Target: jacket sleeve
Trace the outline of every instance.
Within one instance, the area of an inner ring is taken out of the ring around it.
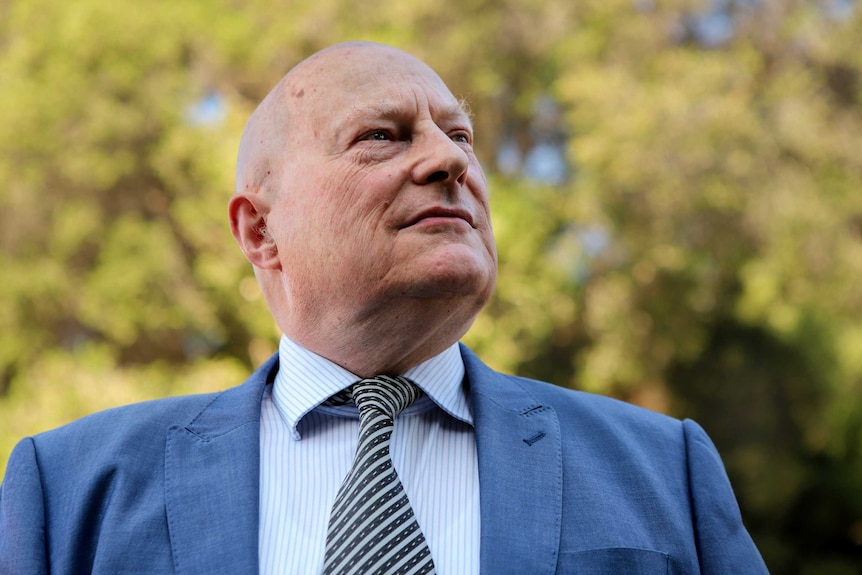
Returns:
[[[729,573],[768,574],[766,565],[742,522],[740,511],[724,467],[716,448],[703,429],[695,422],[686,419],[683,424],[686,446],[691,506],[701,574],[706,575],[721,575]]]
[[[15,447],[8,462],[5,478],[0,489],[0,575],[39,575],[48,573],[46,549],[44,503],[40,475],[36,458],[35,446],[32,438],[26,438]]]

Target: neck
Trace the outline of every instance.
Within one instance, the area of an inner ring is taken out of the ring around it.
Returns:
[[[442,352],[461,338],[470,326],[482,305],[474,305],[475,309],[465,309],[454,300],[435,301],[412,301],[398,305],[390,301],[382,310],[351,318],[347,321],[331,321],[334,317],[303,324],[313,326],[313,329],[300,329],[292,324],[282,325],[286,335],[304,347],[326,358],[360,377],[371,377],[382,374],[396,376]]]

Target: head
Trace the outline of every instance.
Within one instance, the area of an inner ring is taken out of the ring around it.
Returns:
[[[371,350],[354,339],[382,341],[388,336],[379,330],[401,330],[399,337],[420,351],[410,362],[434,355],[461,337],[490,296],[496,278],[496,257],[484,174],[473,152],[473,134],[469,114],[432,69],[414,57],[391,47],[368,43],[349,43],[331,47],[298,64],[273,90],[254,113],[243,136],[238,160],[237,191],[230,203],[231,228],[241,248],[251,263],[277,323],[290,338],[351,369],[344,357]]]

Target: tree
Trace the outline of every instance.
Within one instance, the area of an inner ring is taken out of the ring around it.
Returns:
[[[750,527],[774,573],[857,573],[862,543],[862,353],[862,292],[856,287],[862,266],[862,156],[858,153],[862,111],[861,10],[837,11],[827,3],[592,0],[416,1],[152,2],[146,5],[31,0],[0,3],[0,332],[0,460],[20,437],[108,406],[151,397],[233,386],[275,349],[278,338],[251,273],[228,232],[224,207],[232,189],[234,157],[244,121],[273,84],[299,59],[336,41],[360,37],[399,45],[428,61],[474,109],[478,153],[491,176],[492,208],[500,256],[498,291],[465,339],[496,368],[618,397],[702,423],[720,447]],[[505,145],[525,155],[546,130],[568,145],[567,180],[531,182],[514,162],[506,173],[494,168]],[[545,101],[562,114],[538,118]]]

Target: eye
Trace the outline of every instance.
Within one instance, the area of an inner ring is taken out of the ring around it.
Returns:
[[[387,141],[392,139],[391,135],[385,130],[379,129],[371,132],[366,135],[364,139],[368,140],[379,141]]]
[[[462,132],[457,132],[450,136],[454,142],[459,143],[469,144],[471,143],[469,134]]]

